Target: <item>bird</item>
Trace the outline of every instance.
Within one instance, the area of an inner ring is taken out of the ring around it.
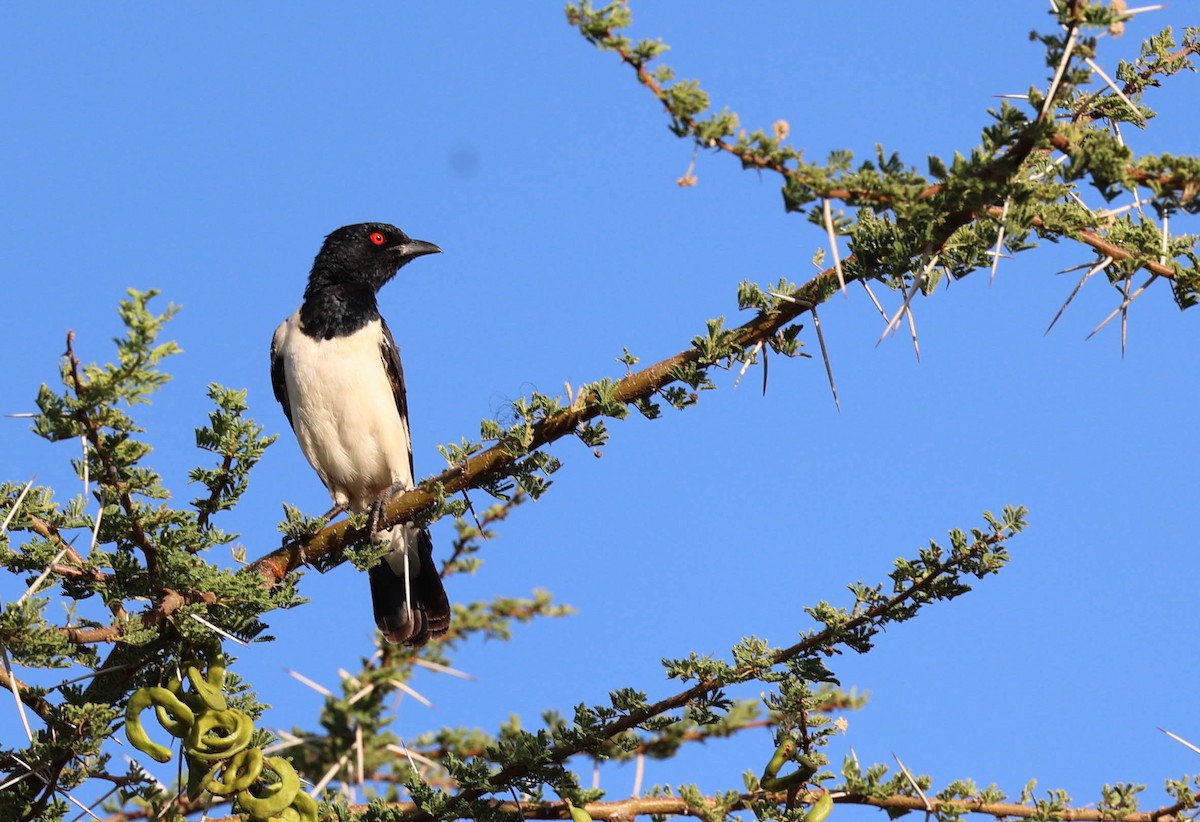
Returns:
[[[442,252],[436,244],[412,238],[388,223],[368,222],[340,227],[326,237],[312,265],[300,307],[275,329],[270,349],[272,387],[305,456],[331,495],[334,505],[324,518],[329,519],[343,512],[368,513],[371,538],[388,542],[393,550],[368,571],[376,625],[389,642],[417,648],[448,630],[452,610],[432,556],[432,542],[426,530],[407,523],[376,531],[384,504],[397,492],[413,488],[414,470],[405,384],[399,350],[378,308],[377,293],[402,267],[418,257]]]

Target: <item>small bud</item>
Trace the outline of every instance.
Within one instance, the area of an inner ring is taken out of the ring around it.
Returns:
[[[1126,12],[1127,5],[1125,0],[1111,0],[1110,7],[1114,13],[1121,15]],[[1109,33],[1114,37],[1120,37],[1124,32],[1125,25],[1124,22],[1113,22],[1108,28]]]

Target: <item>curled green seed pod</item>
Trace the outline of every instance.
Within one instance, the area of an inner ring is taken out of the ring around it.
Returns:
[[[185,741],[185,747],[190,755],[200,760],[209,761],[227,758],[247,747],[254,730],[253,722],[249,716],[237,709],[230,709],[223,711],[205,711],[196,715]]]
[[[188,799],[194,801],[200,798],[205,789],[205,783],[214,776],[222,765],[222,761],[208,762],[198,760],[188,755],[185,750],[185,761],[187,765],[187,775],[186,794]]]
[[[797,771],[783,777],[778,777],[778,773],[785,763],[795,755],[797,751],[795,741],[789,737],[781,742],[766,766],[760,781],[760,787],[765,790],[774,791],[784,790],[799,786],[809,779],[815,774],[817,769],[808,757],[802,756],[797,759],[801,766]]]
[[[249,788],[240,791],[236,797],[239,807],[254,819],[265,821],[281,813],[292,804],[300,790],[300,781],[294,769],[288,761],[279,757],[264,758],[263,771],[271,770],[277,775],[278,781],[264,785],[261,789],[261,796],[255,796]]]
[[[261,750],[257,747],[249,747],[238,752],[224,762],[224,769],[219,779],[210,774],[203,784],[204,789],[218,796],[226,797],[249,788],[261,774],[264,759]]]
[[[773,755],[764,769],[763,775],[763,779],[776,777],[783,766],[796,752],[796,745],[794,740],[790,737],[786,737],[778,746]]]
[[[277,815],[269,818],[268,822],[318,822],[318,806],[315,800],[301,789],[297,794],[290,805]]]
[[[819,798],[814,803],[803,818],[803,822],[825,822],[832,810],[834,802],[831,794],[826,792]]]
[[[227,659],[225,655],[218,650],[213,652],[209,657],[206,675],[207,683],[219,690],[223,691],[225,686]]]
[[[173,718],[162,706],[156,705],[154,706],[156,717],[159,723],[171,736],[181,739],[186,737],[191,726],[191,722]],[[188,704],[180,700],[182,704]],[[187,707],[192,710],[191,706]]]
[[[182,724],[190,727],[194,722],[195,717],[191,709],[167,689],[160,687],[148,687],[139,689],[131,696],[126,708],[126,736],[133,747],[147,754],[160,763],[168,762],[172,758],[169,749],[150,740],[140,718],[142,711],[153,704],[156,708],[156,713],[165,714],[172,726],[177,727]]]
[[[564,799],[573,822],[593,822],[591,815],[584,809],[573,805],[569,798]]]
[[[193,664],[187,667],[186,676],[191,685],[193,695],[207,710],[218,711],[224,711],[228,709],[227,701],[219,686],[215,686],[200,672],[198,667]]]

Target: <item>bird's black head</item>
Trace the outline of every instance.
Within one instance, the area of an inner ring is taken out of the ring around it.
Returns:
[[[401,267],[416,257],[442,251],[439,247],[431,243],[411,238],[393,225],[382,223],[360,223],[339,228],[328,235],[315,259],[309,282],[309,290],[316,288],[360,289],[364,287],[375,293],[394,276]]]

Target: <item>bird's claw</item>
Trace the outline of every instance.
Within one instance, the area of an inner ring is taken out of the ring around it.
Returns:
[[[410,489],[408,485],[402,483],[398,483],[383,491],[372,503],[369,510],[368,533],[374,535],[380,530],[387,504],[397,494]]]

